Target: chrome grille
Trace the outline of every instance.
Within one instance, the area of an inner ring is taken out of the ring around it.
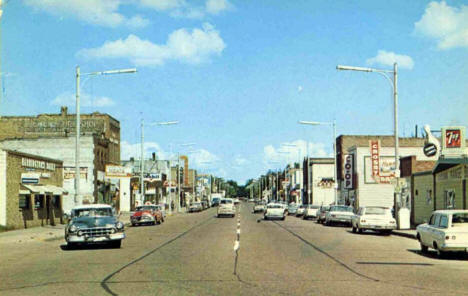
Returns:
[[[89,237],[95,237],[106,236],[111,234],[111,229],[113,228],[90,228],[86,229],[81,229],[79,230],[83,231],[83,235],[85,235]]]

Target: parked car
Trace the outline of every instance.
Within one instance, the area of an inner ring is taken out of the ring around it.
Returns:
[[[208,203],[207,201],[203,200],[202,202],[201,200],[202,209],[204,210],[209,208]]]
[[[237,198],[234,198],[233,200],[234,204],[239,204],[240,202],[241,201]]]
[[[325,220],[326,213],[329,211],[330,207],[331,206],[321,206],[317,212],[317,223],[323,223]]]
[[[272,219],[278,219],[285,220],[287,213],[285,212],[284,205],[277,203],[269,203],[268,205],[267,203],[266,209],[264,213],[264,218],[265,220]]]
[[[252,202],[254,202],[254,200],[255,199],[251,198],[247,201]]]
[[[391,209],[384,207],[360,207],[356,215],[352,216],[352,229],[353,233],[357,232],[361,233],[365,230],[371,230],[387,234],[391,234],[392,230],[396,229],[396,220],[392,216]]]
[[[308,205],[299,205],[297,209],[296,214],[297,217],[302,216],[303,216],[305,209],[305,207]]]
[[[220,202],[221,198],[217,197],[213,197],[211,201],[211,207],[218,206]]]
[[[304,209],[303,219],[307,219],[311,218],[313,219],[317,217],[317,212],[320,207],[321,206],[315,205],[309,205]]]
[[[298,205],[295,203],[291,203],[290,205],[289,203],[288,210],[288,215],[295,215],[297,213]]]
[[[132,226],[134,226],[144,224],[153,224],[151,225],[159,224],[165,221],[161,211],[159,210],[159,206],[153,205],[141,205],[143,206],[138,206],[135,211],[130,218],[130,219]]]
[[[257,201],[254,206],[253,209],[253,213],[262,212],[264,212],[265,208],[265,202],[263,201]]]
[[[188,212],[192,213],[195,212],[201,212],[203,209],[201,202],[193,202],[189,207]]]
[[[427,252],[428,248],[432,248],[437,252],[438,256],[442,258],[449,252],[467,252],[468,248],[468,210],[439,210],[433,212],[428,223],[425,223],[417,226],[417,237],[420,243],[422,253],[423,252]]]
[[[330,225],[339,223],[351,225],[351,221],[353,216],[354,216],[353,209],[352,207],[341,205],[333,205],[335,206],[331,206],[325,217],[325,225],[330,226]]]
[[[122,239],[126,238],[124,230],[124,224],[117,219],[113,214],[111,206],[102,204],[95,204],[91,205],[83,205],[74,207],[71,211],[70,219],[65,229],[65,239],[69,247],[72,247],[78,244],[101,243],[107,243],[116,248],[120,248]]]
[[[220,202],[220,204],[217,211],[217,217],[226,216],[234,217],[235,215],[235,208],[236,210],[234,203],[232,199],[221,199]]]

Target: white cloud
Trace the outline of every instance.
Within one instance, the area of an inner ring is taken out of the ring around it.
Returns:
[[[377,56],[374,57],[366,60],[366,64],[372,65],[377,64],[385,66],[392,66],[396,62],[400,68],[413,69],[414,65],[413,59],[409,56],[405,55],[400,55],[393,52],[388,52],[384,50],[379,50]]]
[[[450,6],[444,1],[440,2],[433,2],[435,1],[429,3],[425,10],[424,14],[419,21],[415,23],[415,32],[425,36],[436,40],[438,49],[445,50],[458,47],[463,47],[468,48],[468,6],[463,5],[459,8]]]
[[[141,0],[140,4],[146,7],[151,8],[158,11],[166,11],[186,6],[188,4],[183,0]]]
[[[204,149],[199,149],[192,153],[188,153],[187,155],[189,158],[189,165],[193,165],[195,167],[200,168],[204,168],[211,167],[215,164],[214,163],[220,161],[219,157],[212,153]]]
[[[123,1],[119,0],[46,0],[24,0],[25,4],[39,11],[43,11],[55,16],[62,18],[65,17],[72,17],[91,24],[111,27],[115,27],[123,25],[134,27],[144,27],[150,22],[140,16],[135,16],[130,19],[118,12],[119,8]]]
[[[89,94],[83,93],[80,96],[80,106],[87,107],[107,107],[115,105],[115,102],[111,98],[107,97],[91,97]],[[58,96],[50,102],[51,105],[66,106],[76,106],[76,94],[68,92],[64,92]]]
[[[154,66],[161,65],[168,60],[175,60],[197,64],[208,60],[213,55],[220,55],[226,46],[223,40],[213,26],[205,22],[202,29],[196,28],[190,32],[183,28],[175,31],[170,34],[166,43],[161,45],[155,44],[150,41],[140,39],[138,36],[130,35],[124,40],[108,41],[98,48],[86,49],[81,50],[77,55],[87,58],[117,58],[128,59],[134,64],[138,66]]]
[[[207,0],[205,4],[206,11],[211,14],[215,14],[214,15],[218,14],[223,11],[230,9],[233,6],[226,0]]]
[[[167,12],[173,17],[181,18],[200,19],[204,18],[207,14],[215,15],[219,14],[224,11],[231,9],[234,6],[227,0],[207,0],[204,6],[196,6],[190,5],[187,1],[183,0],[140,0],[140,5],[148,8],[153,9],[159,12]]]
[[[303,86],[298,86],[297,90],[298,92],[299,93],[303,91]]]
[[[268,145],[264,147],[264,151],[263,160],[265,165],[269,167],[278,167],[286,165],[289,162],[296,162],[300,161],[309,154],[310,157],[332,157],[332,154],[328,154],[325,149],[325,145],[322,143],[313,143],[302,140],[296,140],[296,141],[285,143],[284,144],[289,146],[274,147],[273,145]]]
[[[234,158],[234,163],[238,166],[245,166],[243,165],[247,164],[248,160],[243,157],[239,155]]]

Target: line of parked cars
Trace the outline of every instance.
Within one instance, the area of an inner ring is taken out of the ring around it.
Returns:
[[[208,201],[204,200],[200,201],[193,202],[189,205],[188,210],[189,213],[198,212],[200,212],[204,210],[209,208],[209,206]]]

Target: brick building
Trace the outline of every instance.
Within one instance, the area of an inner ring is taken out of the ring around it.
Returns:
[[[48,224],[54,225],[62,221],[62,209],[63,195],[67,193],[62,187],[63,175],[62,161],[14,151],[6,150],[0,150],[0,226],[9,229],[26,228],[34,226],[42,226]]]
[[[68,114],[66,107],[62,107],[60,114],[42,114],[35,116],[6,116],[0,118],[0,147],[46,157],[59,159],[63,161],[63,172],[64,186],[69,194],[62,204],[64,212],[69,212],[75,203],[74,199],[75,159],[75,140],[76,114]],[[105,180],[105,166],[109,164],[120,165],[120,122],[108,115],[95,112],[95,113],[81,115],[80,160],[80,194],[83,200],[93,203],[112,203],[111,183]]]

